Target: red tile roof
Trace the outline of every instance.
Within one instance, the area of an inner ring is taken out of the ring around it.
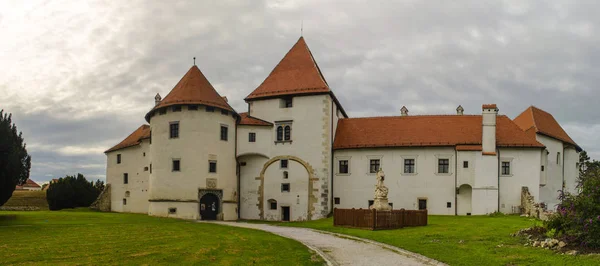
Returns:
[[[118,144],[107,150],[104,152],[106,153],[114,151],[133,146],[139,145],[143,139],[150,138],[150,126],[148,125],[142,125],[122,141]]]
[[[317,93],[327,93],[331,91],[311,53],[303,37],[300,37],[296,44],[294,45],[263,82],[251,94],[246,97],[246,100],[256,99],[275,96],[304,94]]]
[[[531,106],[514,119],[514,121],[522,130],[527,131],[533,128],[536,132],[579,147],[569,136],[551,114],[540,109],[534,106]]]
[[[459,151],[482,151],[482,145],[456,145],[456,150]]]
[[[497,105],[495,104],[483,104],[482,107],[482,109],[497,109]]]
[[[154,107],[151,111],[146,114],[146,120],[149,121],[150,115],[159,108],[175,105],[184,104],[199,104],[211,106],[234,112],[234,110],[227,102],[214,88],[199,69],[198,67],[194,65],[189,70],[169,93],[165,98],[161,100],[159,104]]]
[[[459,145],[462,149],[466,145],[481,145],[482,135],[482,115],[425,115],[419,116],[368,117],[364,118],[348,118],[339,120],[334,145],[334,149],[384,147],[424,146],[454,146]],[[514,122],[504,115],[497,116],[496,138],[497,146],[502,147],[535,147],[540,148],[545,146],[531,136],[522,131]]]
[[[250,115],[246,112],[238,114],[241,116],[241,121],[240,119],[239,125],[245,125],[264,126],[273,126],[273,124],[267,121],[250,116],[248,116]]]

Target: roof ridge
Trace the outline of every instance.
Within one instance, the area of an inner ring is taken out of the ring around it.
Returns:
[[[361,117],[356,117],[340,118],[340,120],[351,119],[369,119],[388,118],[399,118],[406,119],[422,117],[481,117],[482,115],[469,114],[465,115],[447,114],[449,115],[439,114],[436,114],[432,115],[412,115],[404,116],[400,115],[382,116]],[[498,115],[499,117],[501,116],[506,117],[506,115]]]

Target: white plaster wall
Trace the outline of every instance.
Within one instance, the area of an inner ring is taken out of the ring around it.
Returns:
[[[149,163],[148,140],[143,140],[140,145],[130,147],[107,153],[107,184],[111,184],[111,211],[118,212],[148,213],[148,209],[149,171],[145,171],[144,167],[149,167]],[[123,174],[128,172],[128,184],[124,184]],[[121,154],[121,164],[117,164],[117,154]],[[127,199],[127,204],[123,205],[123,198]],[[126,197],[126,191],[130,191],[130,196]]]
[[[382,168],[386,174],[385,184],[389,189],[388,198],[394,209],[405,209],[414,210],[418,209],[418,198],[426,198],[429,214],[446,215],[455,215],[455,151],[453,147],[443,148],[391,148],[369,149],[355,149],[335,150],[334,155],[334,163],[336,171],[334,178],[335,189],[334,197],[340,197],[340,204],[334,206],[340,208],[367,208],[369,200],[373,199],[376,180],[376,174],[369,174],[369,159],[380,158]],[[416,158],[416,174],[403,174],[404,158]],[[438,159],[443,157],[450,160],[450,174],[436,174],[438,165]],[[339,174],[337,169],[339,159],[349,160],[349,175]],[[451,202],[451,207],[447,208],[447,202]]]
[[[242,156],[238,158],[239,163],[246,163],[245,167],[240,165],[240,215],[241,219],[254,220],[260,219],[258,204],[259,203],[260,183],[259,176],[264,164],[268,159],[264,157],[255,155],[249,155],[247,156]]]
[[[475,177],[472,194],[473,199],[472,204],[472,214],[475,215],[486,214],[494,212],[498,210],[498,159],[497,155],[493,156],[487,155],[483,155],[481,152],[475,155]]]
[[[165,115],[156,114],[151,118],[152,142],[150,146],[150,158],[153,168],[150,177],[150,189],[149,197],[151,201],[151,215],[158,215],[168,212],[167,207],[160,211],[159,208],[167,206],[159,201],[181,201],[186,206],[190,205],[186,201],[198,201],[198,189],[207,189],[207,178],[213,178],[217,180],[217,185],[215,189],[223,191],[223,202],[237,202],[237,184],[235,150],[236,135],[235,137],[235,119],[231,113],[223,115],[218,108],[213,112],[206,112],[202,106],[197,110],[189,110],[184,105],[181,112],[172,112],[170,107]],[[199,208],[186,208],[177,211],[177,218],[199,217]],[[179,121],[179,138],[169,139],[169,124],[173,121]],[[228,141],[220,141],[220,128],[222,124],[228,126]],[[181,172],[172,172],[172,159],[181,159]],[[209,160],[217,160],[217,173],[209,173]],[[237,214],[224,213],[224,217],[237,217]],[[223,211],[230,211],[231,208],[223,208]]]
[[[274,123],[278,121],[293,120],[291,138],[293,143],[277,143],[271,142],[270,158],[281,155],[289,155],[298,157],[305,161],[313,167],[315,177],[320,179],[312,184],[316,191],[311,192],[319,200],[312,205],[316,208],[311,219],[317,219],[325,217],[331,210],[329,209],[330,203],[331,166],[332,124],[332,100],[329,95],[301,96],[293,97],[293,108],[280,108],[280,99],[273,99],[259,100],[250,102],[250,115]],[[276,125],[271,130],[272,139],[276,140]]]
[[[539,199],[539,178],[541,170],[539,166],[542,150],[540,149],[506,148],[499,149],[500,161],[497,167],[501,167],[501,161],[511,161],[511,174],[507,176],[500,175],[500,211],[504,213],[518,213],[521,205],[521,187],[527,186],[531,194],[536,200]]]
[[[561,201],[557,200],[559,195],[558,191],[562,189],[563,175],[563,142],[537,133],[537,140],[546,146],[548,152],[547,157],[547,166],[545,167],[546,175],[546,185],[541,187],[540,188],[540,197],[535,199],[536,201],[543,202],[547,204],[548,209],[555,209],[556,205]],[[557,162],[557,152],[561,153],[559,160]]]
[[[477,166],[477,159],[476,161],[477,156],[481,156],[481,151],[457,151],[457,159],[458,157],[457,164],[457,188],[464,184],[468,184],[472,187],[474,186],[475,178],[475,170]],[[468,162],[468,166],[466,169],[464,166],[464,161]]]
[[[269,166],[265,172],[264,179],[264,216],[265,220],[282,220],[282,207],[286,206],[290,207],[290,221],[300,221],[307,220],[308,196],[309,175],[305,167],[296,161],[288,160],[288,168],[280,168],[280,161],[276,161]],[[281,186],[284,183],[290,183],[290,192],[281,192]],[[277,201],[277,210],[271,210],[269,202],[270,198]],[[288,179],[283,178],[283,171],[288,171]]]
[[[564,152],[565,150],[564,164],[565,188],[567,192],[573,193],[577,193],[577,187],[576,189],[577,182],[577,178],[579,174],[578,166],[579,158],[579,154],[574,147],[570,146],[566,146]]]
[[[199,219],[199,203],[195,202],[152,202],[149,206],[149,215],[155,216],[195,220]],[[169,214],[168,210],[171,208],[175,208],[177,209],[175,214]]]
[[[269,156],[271,148],[273,145],[274,137],[273,133],[275,128],[268,126],[259,126],[239,125],[237,131],[238,129],[237,146],[237,156],[251,154],[259,154]],[[256,134],[256,142],[249,142],[249,133],[252,132]]]

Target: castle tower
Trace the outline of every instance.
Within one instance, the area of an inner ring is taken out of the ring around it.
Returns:
[[[165,98],[160,100],[152,110],[146,114],[145,118],[150,124],[150,143],[149,154],[150,166],[149,189],[149,215],[192,219],[204,219],[233,220],[237,219],[237,185],[235,151],[236,120],[240,117],[233,109],[216,91],[195,64],[189,70]]]

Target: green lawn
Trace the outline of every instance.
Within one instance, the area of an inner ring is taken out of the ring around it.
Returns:
[[[374,231],[333,227],[333,218],[306,222],[274,223],[282,226],[305,227],[345,234],[373,240],[402,248],[453,265],[600,265],[600,255],[585,255],[573,256],[557,254],[553,251],[524,246],[525,240],[509,235],[523,228],[531,227],[536,221],[532,219],[516,216],[429,216],[429,226],[406,228],[396,230]]]
[[[0,264],[51,264],[72,265],[76,264],[113,265],[118,264],[135,265],[144,264],[209,265],[322,265],[323,261],[298,242],[274,235],[267,232],[173,219],[150,217],[146,215],[91,212],[82,210],[70,211],[40,211],[22,212],[0,211]]]

